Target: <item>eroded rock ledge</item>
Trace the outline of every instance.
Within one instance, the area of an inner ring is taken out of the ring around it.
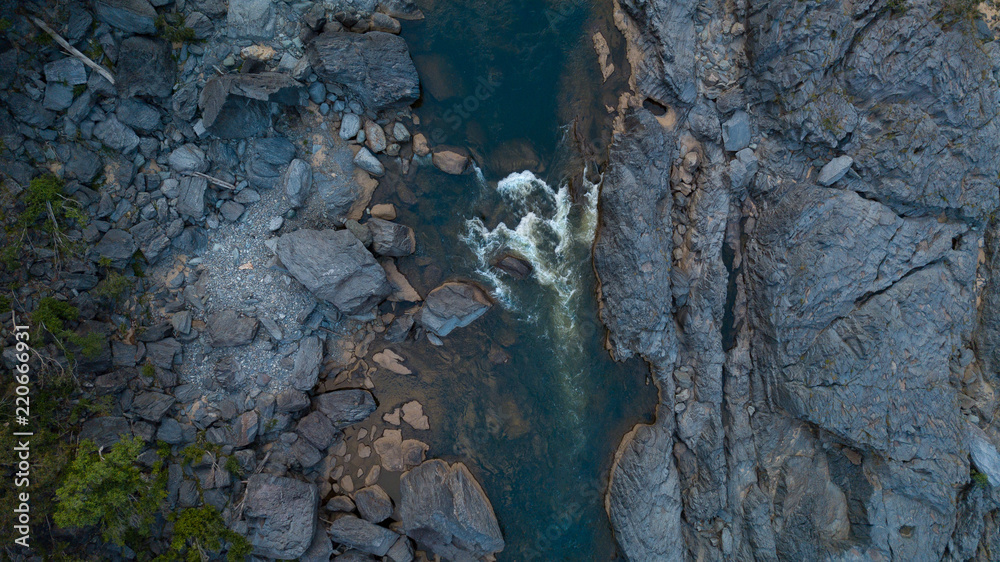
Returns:
[[[601,195],[602,223],[594,255],[610,349],[616,358],[640,353],[651,365],[661,395],[655,425],[637,427],[621,442],[606,502],[621,548],[629,560],[887,560],[990,559],[1000,543],[994,485],[972,475],[990,472],[1000,438],[996,425],[996,224],[992,217],[998,205],[998,45],[986,31],[940,3],[908,1],[904,10],[892,3],[655,1],[620,0],[615,21],[629,41],[633,91],[622,96],[622,113]]]

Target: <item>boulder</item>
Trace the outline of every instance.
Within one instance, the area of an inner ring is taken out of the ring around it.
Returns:
[[[253,546],[253,553],[258,556],[282,559],[295,559],[304,554],[312,543],[316,524],[316,512],[320,496],[315,485],[288,478],[265,474],[253,474],[248,479],[244,502],[245,514],[248,518],[249,528],[248,538]]]
[[[206,158],[204,151],[196,145],[188,143],[177,148],[171,152],[168,158],[168,162],[172,170],[179,173],[190,172],[199,172],[203,173],[208,170],[209,164]]]
[[[249,151],[249,157],[246,162],[246,166],[248,179],[253,186],[263,189],[274,189],[278,184],[285,166],[291,162],[295,155],[295,147],[287,138],[280,136],[255,139]]]
[[[822,167],[817,178],[817,182],[823,186],[831,186],[845,176],[850,169],[853,163],[853,158],[847,155],[843,155],[833,159]]]
[[[230,222],[236,222],[242,215],[245,211],[245,206],[235,201],[225,201],[219,208],[219,212],[222,218]]]
[[[315,181],[320,199],[322,200],[327,214],[337,221],[356,221],[362,218],[375,190],[379,183],[364,170],[357,169],[352,176],[344,175],[337,177],[332,177],[325,174],[317,174]],[[362,234],[357,230],[353,230],[366,247],[370,245],[370,232],[364,227],[358,226],[368,234]]]
[[[387,109],[407,106],[417,100],[420,94],[419,81],[416,69],[410,57],[405,40],[398,36],[378,31],[361,34],[333,31],[319,34],[307,48],[307,54],[315,72],[326,82],[340,85],[361,102],[367,109],[377,112]]]
[[[736,152],[749,146],[751,139],[750,119],[748,114],[744,111],[740,110],[735,112],[733,116],[722,125],[722,132],[725,149],[731,152]]]
[[[157,13],[151,4],[146,0],[97,0],[94,4],[94,9],[97,19],[128,34],[135,34],[154,35],[156,31],[156,23]]]
[[[172,95],[176,77],[176,68],[171,45],[164,40],[135,36],[126,39],[122,42],[115,68],[115,87],[120,97],[146,96],[159,97],[168,97]]]
[[[424,303],[416,317],[416,321],[427,330],[439,336],[445,336],[456,328],[467,326],[490,309],[492,305],[489,299],[483,291],[474,285],[460,282],[448,282],[432,290],[427,296]]]
[[[240,415],[233,423],[233,443],[236,448],[246,447],[253,443],[257,435],[260,428],[259,423],[260,419],[256,411],[251,410]]]
[[[93,133],[104,145],[113,150],[125,154],[131,153],[139,146],[139,137],[133,130],[120,122],[115,115],[111,115],[106,119],[97,124],[94,128]]]
[[[392,501],[387,493],[378,485],[368,486],[355,492],[354,501],[361,516],[368,521],[378,524],[387,519],[392,515],[393,509]]]
[[[334,440],[340,433],[333,425],[329,418],[320,411],[314,411],[302,418],[298,423],[296,427],[296,431],[299,435],[307,440],[315,447],[320,450],[324,450],[332,444]]]
[[[66,162],[63,169],[64,177],[76,179],[88,185],[98,174],[102,168],[102,164],[99,156],[94,152],[86,149],[83,145],[75,144],[70,147],[70,157]]]
[[[403,440],[401,429],[386,429],[381,436],[373,442],[373,448],[379,456],[382,469],[393,472],[400,472],[419,465],[424,461],[426,451],[429,449],[428,445],[418,440],[412,439]]]
[[[86,70],[82,62],[78,59],[74,57],[65,57],[45,64],[44,69],[45,80],[49,83],[54,82],[64,83],[70,86],[74,86],[87,83],[87,77]]]
[[[371,216],[377,218],[390,221],[396,219],[397,215],[396,209],[394,205],[390,203],[386,204],[376,204],[371,207]]]
[[[361,120],[359,116],[351,113],[346,113],[343,118],[339,132],[340,137],[344,140],[349,140],[356,137],[361,128]]]
[[[366,224],[372,235],[372,251],[378,255],[393,257],[402,257],[412,254],[415,250],[415,236],[413,231],[410,227],[385,220],[373,217]]]
[[[365,123],[364,129],[365,131],[365,145],[374,153],[379,153],[385,151],[387,145],[385,133],[381,126],[375,122],[370,120]]]
[[[383,269],[357,238],[347,230],[333,231],[300,230],[283,236],[277,241],[277,254],[282,263],[294,277],[318,298],[329,302],[343,313],[350,315],[366,314],[392,292]]]
[[[131,436],[131,431],[129,423],[124,417],[116,416],[105,416],[89,419],[83,424],[79,435],[79,441],[89,440],[94,442],[100,448],[108,449],[120,440],[122,436]]]
[[[355,549],[378,556],[384,556],[398,539],[399,535],[392,531],[351,515],[345,515],[334,521],[329,528],[329,535],[334,542]]]
[[[295,354],[293,368],[288,379],[293,388],[302,391],[310,391],[316,385],[323,356],[322,345],[318,337],[314,336],[305,337],[300,343],[298,350]]]
[[[70,107],[73,101],[73,88],[66,84],[54,82],[49,82],[46,86],[43,102],[43,107],[48,110],[55,111],[62,111]]]
[[[146,132],[149,132],[161,129],[162,125],[160,112],[152,106],[133,98],[124,98],[119,101],[116,115],[122,123],[134,129]]]
[[[505,545],[491,503],[482,488],[463,463],[456,463],[449,466],[446,462],[436,459],[424,463],[402,475],[400,486],[400,518],[403,530],[421,546],[446,559],[464,561],[473,561],[502,551]]]
[[[375,155],[366,148],[362,147],[357,153],[354,158],[354,162],[357,167],[376,176],[382,176],[385,172],[384,167]]]
[[[203,178],[186,176],[181,179],[179,185],[179,194],[177,199],[176,210],[181,216],[196,220],[200,220],[203,216],[205,211],[205,193],[208,187],[207,180]]]
[[[338,429],[342,429],[365,420],[374,412],[377,406],[371,393],[362,389],[348,389],[329,392],[316,396],[313,400],[313,404],[318,411],[323,413],[333,424]]]
[[[388,300],[395,302],[418,302],[423,300],[419,293],[412,286],[407,279],[398,269],[392,259],[387,258],[383,258],[379,261],[386,273],[388,281],[392,287],[392,292]]]
[[[298,159],[293,159],[282,176],[280,182],[282,190],[288,199],[290,204],[293,208],[299,208],[304,204],[311,188],[313,177],[311,166],[305,161]]]
[[[93,249],[100,258],[108,258],[114,263],[123,264],[133,257],[138,247],[133,237],[129,232],[118,229],[111,229],[105,234]]]
[[[154,423],[159,422],[170,408],[177,400],[172,396],[157,392],[145,392],[137,395],[133,401],[132,406],[132,411],[141,418]]]
[[[208,331],[212,346],[217,348],[224,347],[233,347],[246,345],[252,342],[259,325],[259,320],[239,315],[235,310],[223,310],[210,316],[207,323]]]

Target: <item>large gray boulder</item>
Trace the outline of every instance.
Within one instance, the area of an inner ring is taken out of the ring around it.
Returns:
[[[278,186],[283,169],[293,160],[296,153],[294,145],[286,138],[282,136],[271,137],[255,139],[249,150],[249,157],[245,163],[248,179],[253,186],[262,189],[271,189]]]
[[[476,286],[469,283],[453,282],[448,282],[432,290],[427,296],[423,305],[416,316],[417,322],[427,330],[439,336],[446,336],[457,328],[467,326],[487,312],[491,308],[492,303],[483,291]]]
[[[400,519],[404,532],[421,546],[446,559],[461,562],[473,562],[502,551],[505,544],[490,502],[482,488],[463,463],[458,462],[452,465],[438,459],[425,462],[402,475],[400,483]]]
[[[236,311],[227,309],[213,314],[208,318],[208,332],[212,346],[217,348],[226,347],[236,347],[246,345],[253,341],[259,326],[258,319],[240,315]]]
[[[377,406],[371,393],[362,389],[348,389],[333,391],[318,395],[313,400],[314,407],[329,419],[337,429],[342,429],[365,420],[374,412]]]
[[[407,106],[418,99],[420,92],[418,75],[404,39],[398,36],[383,32],[376,31],[362,34],[343,32],[326,32],[316,37],[306,50],[314,70],[324,81],[342,86],[355,96],[366,108],[377,112],[387,109]]]
[[[316,512],[320,496],[315,485],[288,478],[265,474],[254,474],[248,479],[244,502],[244,513],[247,517],[250,528],[248,538],[253,546],[253,553],[258,556],[282,559],[295,559],[305,553],[312,543],[316,524]]]
[[[384,271],[372,255],[349,230],[332,231],[300,230],[283,236],[277,242],[277,254],[282,263],[294,277],[318,298],[331,303],[344,314],[355,315],[366,313],[392,293]]]

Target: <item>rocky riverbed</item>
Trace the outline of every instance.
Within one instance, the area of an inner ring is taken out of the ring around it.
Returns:
[[[37,322],[41,299],[65,302],[76,311],[66,333],[101,335],[84,354],[70,355],[54,326],[47,325],[49,345],[37,342],[40,359],[74,373],[81,399],[107,405],[101,413],[84,419],[77,435],[107,449],[126,436],[137,436],[150,445],[138,460],[166,478],[161,523],[145,547],[92,544],[85,549],[96,559],[148,559],[165,551],[172,527],[167,514],[204,505],[216,507],[228,527],[249,540],[254,559],[345,560],[482,559],[504,550],[504,540],[488,497],[466,465],[427,459],[426,435],[434,423],[416,399],[380,403],[374,379],[416,376],[393,343],[425,338],[437,345],[493,308],[492,299],[476,285],[454,278],[421,295],[394,262],[415,252],[415,232],[396,220],[395,206],[371,201],[382,177],[400,177],[420,157],[447,173],[465,174],[469,160],[460,150],[430,147],[409,107],[421,93],[416,69],[399,34],[401,21],[423,17],[418,8],[404,1],[331,6],[248,0],[167,3],[142,0],[103,0],[93,5],[68,2],[4,7],[2,126],[4,190],[11,210],[33,195],[39,174],[52,174],[77,213],[46,235],[29,222],[21,240],[8,236],[7,248],[17,252],[4,273],[12,293],[7,306]],[[200,545],[205,556],[224,555],[228,545]],[[100,290],[111,279],[120,283],[113,295]],[[51,35],[31,19],[32,14],[51,25]],[[12,346],[3,355],[9,369],[15,362]],[[87,529],[66,530],[85,541]],[[9,314],[4,335],[13,338]]]
[[[620,0],[598,7],[571,56],[530,58],[543,42],[495,50],[485,38],[493,17],[511,38],[558,36],[581,4],[518,10],[497,2],[472,26],[479,36],[454,40],[467,14],[404,0],[117,0],[30,2],[0,5],[0,199],[5,207],[2,286],[4,369],[19,365],[15,324],[31,327],[39,441],[36,511],[65,502],[64,476],[77,442],[93,440],[102,459],[131,437],[140,439],[141,484],[162,491],[155,517],[133,529],[136,541],[115,544],[100,532],[113,521],[62,527],[41,511],[33,522],[35,550],[3,546],[9,559],[163,560],[185,553],[200,559],[339,560],[996,560],[1000,551],[1000,430],[997,426],[997,237],[1000,45],[976,5],[962,0],[845,2]],[[525,104],[524,79],[492,59],[497,51],[531,60],[538,72],[585,63],[589,70],[560,75],[560,93]],[[178,521],[202,508],[218,515],[227,533],[221,541]],[[458,75],[441,46],[459,50],[475,44],[479,78]],[[654,415],[611,444],[643,413],[646,376],[659,392]],[[556,115],[534,143],[517,128]],[[596,293],[603,327],[596,326],[589,293]]]

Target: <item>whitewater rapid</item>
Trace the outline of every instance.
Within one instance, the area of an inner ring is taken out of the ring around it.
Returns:
[[[555,189],[529,171],[511,174],[496,184],[495,189],[517,222],[512,228],[502,221],[492,231],[478,217],[466,220],[466,232],[462,238],[477,258],[477,273],[492,285],[494,296],[503,306],[537,325],[553,344],[553,357],[559,366],[557,374],[570,418],[579,421],[586,403],[586,395],[578,381],[589,367],[585,359],[585,339],[581,331],[581,301],[591,266],[590,254],[596,230],[599,184],[585,180],[583,197],[579,204],[574,204],[568,183]],[[518,300],[511,280],[491,266],[493,259],[506,252],[514,253],[531,264],[533,271],[529,282],[535,282],[545,293],[547,306],[530,308]],[[477,176],[483,188],[492,189],[477,170]]]

